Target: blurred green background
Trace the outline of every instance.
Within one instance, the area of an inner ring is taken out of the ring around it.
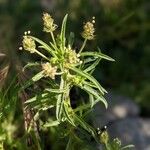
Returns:
[[[147,116],[150,112],[150,42],[149,38],[150,32],[150,0],[69,0],[21,0],[0,0],[0,53],[6,54],[6,56],[1,56],[0,59],[0,75],[1,87],[4,82],[4,77],[9,76],[7,79],[11,78],[17,65],[31,59],[28,54],[21,54],[18,50],[20,45],[24,31],[28,30],[30,29],[33,35],[42,38],[48,38],[42,32],[42,22],[41,18],[43,12],[48,12],[55,18],[58,26],[62,20],[63,16],[67,13],[69,14],[68,31],[73,31],[77,38],[75,48],[77,49],[81,43],[82,39],[80,34],[82,30],[83,21],[84,22],[90,19],[94,16],[96,17],[96,35],[95,40],[89,42],[86,48],[94,52],[94,47],[99,46],[102,50],[102,52],[112,57],[117,61],[113,63],[102,62],[98,67],[95,73],[98,80],[102,82],[104,87],[113,90],[130,97],[137,103],[138,103],[142,111],[142,115]]]

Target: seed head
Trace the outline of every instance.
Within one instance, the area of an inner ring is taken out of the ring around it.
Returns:
[[[36,48],[36,45],[34,40],[30,37],[26,35],[23,36],[23,42],[22,40],[23,46],[23,48],[31,53],[34,53]]]
[[[94,34],[95,30],[94,26],[95,20],[92,20],[92,22],[87,22],[83,27],[83,31],[81,35],[82,35],[82,37],[88,40],[90,40],[94,39]]]
[[[51,64],[47,62],[47,63],[42,64],[42,68],[44,71],[44,73],[45,77],[49,77],[53,79],[55,79],[56,71],[57,71],[57,67],[56,66],[54,67],[53,68]]]
[[[100,133],[100,142],[104,144],[107,144],[109,140],[109,136],[107,131],[102,131],[104,132]]]
[[[71,64],[75,64],[79,62],[80,61],[79,56],[75,51],[74,49],[73,51],[69,45],[65,50],[66,50],[66,57],[67,63]]]
[[[43,19],[42,17],[44,24],[44,29],[42,29],[46,32],[52,32],[58,27],[56,26],[58,25],[54,24],[54,20],[48,13],[44,13],[43,15]]]

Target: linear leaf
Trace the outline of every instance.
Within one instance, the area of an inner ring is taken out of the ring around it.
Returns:
[[[69,69],[73,71],[86,78],[92,82],[94,85],[95,83],[95,85],[99,90],[103,95],[105,91],[106,94],[107,92],[98,82],[94,77],[87,73],[80,70],[80,69],[73,67],[69,67]]]
[[[58,126],[60,123],[58,120],[52,121],[53,120],[50,121],[45,123],[43,126],[47,128],[48,127]]]
[[[87,68],[83,71],[86,72],[92,71],[91,74],[93,72],[96,67],[99,63],[101,59],[100,57],[99,59],[98,59],[93,63],[91,64],[93,65],[91,65]]]
[[[26,82],[25,82],[23,86],[21,86],[20,90],[22,90],[30,86],[35,82],[36,82],[45,76],[44,75],[43,72],[45,71],[42,71],[38,73],[29,80]]]
[[[84,90],[96,97],[99,101],[103,102],[106,108],[108,107],[108,105],[106,99],[101,95],[94,89],[87,85],[85,85],[82,87],[83,89]],[[93,106],[94,104],[94,100],[92,104]]]
[[[64,93],[65,90],[63,89],[52,89],[48,88],[44,90],[52,93],[55,93],[59,94]]]
[[[42,49],[43,48],[49,52],[52,56],[55,56],[55,54],[52,48],[47,44],[41,40],[35,37],[31,36],[28,37],[30,37],[37,42],[42,45]]]
[[[102,58],[110,61],[116,61],[114,59],[100,52],[83,52],[79,55],[84,56],[90,56]]]
[[[89,94],[89,98],[91,106],[91,109],[94,105],[94,98],[92,94]]]
[[[97,58],[92,57],[94,58],[92,58],[88,57],[90,58],[85,58],[83,61],[84,64],[95,61]]]
[[[68,111],[69,108],[67,106],[65,102],[63,106],[64,110],[64,113],[68,121],[74,126],[76,126],[74,123],[73,116],[71,117]]]
[[[83,81],[83,84],[87,85],[94,88],[97,88],[93,83],[85,81]]]
[[[24,70],[30,67],[37,66],[41,65],[37,62],[35,62],[33,63],[30,62],[28,63],[23,67],[23,71],[26,71]]]
[[[37,96],[39,95],[35,96],[31,98],[26,101],[25,100],[25,104],[31,103],[37,100],[39,96]],[[48,93],[45,93],[41,94],[40,100],[41,99],[48,95]]]
[[[81,126],[82,126],[82,128],[86,130],[88,132],[94,137],[96,141],[98,141],[97,136],[97,135],[94,129],[89,125],[80,117],[76,115],[74,115],[74,117],[77,123]]]
[[[62,109],[63,107],[64,98],[64,94],[62,93],[63,94],[59,94],[58,97],[56,104],[56,118],[60,120],[61,120]],[[64,81],[62,77],[61,78],[60,89],[61,91],[64,87]]]
[[[90,108],[90,104],[83,104],[85,105],[78,106],[78,107],[74,109],[74,112],[82,111],[86,109],[89,109]]]
[[[62,50],[65,46],[66,38],[65,39],[66,26],[66,25],[68,14],[66,14],[63,20],[62,24],[60,37],[62,45]]]
[[[45,71],[43,71],[39,72],[39,73],[32,77],[32,81],[36,82],[37,81],[41,79],[41,78],[45,76],[44,75],[43,72]]]
[[[73,141],[71,135],[69,138],[68,144],[67,142],[66,150],[72,150],[73,145]]]

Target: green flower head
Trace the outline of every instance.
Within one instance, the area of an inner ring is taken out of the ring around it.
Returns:
[[[34,40],[30,37],[26,35],[23,36],[23,42],[22,40],[23,46],[23,47],[25,50],[31,52],[29,53],[34,53],[36,49],[36,45]]]
[[[53,79],[55,79],[56,71],[57,71],[57,67],[56,66],[54,67],[49,63],[48,62],[43,64],[42,63],[42,68],[44,71],[44,73],[45,77],[49,77]]]
[[[90,40],[94,39],[94,34],[95,30],[94,26],[95,20],[91,20],[93,21],[91,22],[88,21],[83,27],[83,31],[81,35],[82,35],[82,37],[88,40]]]
[[[46,32],[52,32],[58,27],[56,26],[58,25],[54,24],[54,20],[48,13],[44,13],[43,15],[43,19],[42,17],[44,24],[44,29],[42,29]]]

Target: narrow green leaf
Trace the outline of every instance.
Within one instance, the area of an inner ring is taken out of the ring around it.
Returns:
[[[74,115],[74,117],[77,123],[84,129],[88,132],[94,137],[96,141],[98,141],[97,134],[93,128],[89,125],[80,117],[76,115]]]
[[[48,88],[44,90],[52,93],[54,93],[61,94],[65,92],[65,90],[63,88],[62,90],[58,89],[52,89]]]
[[[35,82],[39,80],[43,77],[44,77],[44,76],[43,72],[45,71],[42,71],[40,72],[34,76],[32,77],[32,81]]]
[[[24,70],[30,67],[37,66],[41,65],[37,62],[35,62],[33,63],[30,62],[28,63],[23,67],[23,71],[26,71]]]
[[[83,62],[84,64],[95,61],[97,58],[87,58],[83,60]]]
[[[87,68],[83,71],[86,72],[92,71],[89,73],[92,74],[96,67],[99,63],[101,59],[100,57],[99,59],[98,59]]]
[[[88,59],[84,59],[82,64],[87,64],[87,63],[95,61],[97,58],[86,58]],[[81,66],[81,63],[78,63],[73,66],[77,67],[75,66]]]
[[[94,85],[95,83],[95,85],[99,90],[103,95],[105,91],[106,94],[107,92],[98,82],[94,77],[87,73],[80,70],[80,69],[73,67],[69,67],[69,69],[73,71],[86,78],[92,82]]]
[[[56,45],[54,45],[51,41],[50,44],[53,49],[54,49],[55,53],[55,57],[57,57],[56,51],[58,53],[60,51],[59,47],[58,49]]]
[[[114,59],[100,52],[82,52],[80,55],[84,57],[85,56],[90,56],[102,58],[110,61],[116,61]]]
[[[47,53],[48,52],[53,56],[55,56],[55,53],[51,47],[47,44],[41,40],[35,37],[31,36],[28,37],[30,37],[37,42],[42,45],[42,49],[43,47],[46,51],[47,49]]]
[[[97,88],[93,83],[85,81],[82,82],[82,83],[91,87],[96,88]]]
[[[27,100],[26,100],[25,104],[31,103],[37,101],[35,100],[39,99],[39,95],[37,95],[33,97]],[[48,93],[44,93],[40,95],[40,99],[42,100],[44,98],[46,98],[44,97],[48,95]]]
[[[94,98],[92,94],[89,94],[89,98],[91,106],[91,109],[94,105]]]
[[[104,103],[104,104],[107,109],[108,105],[106,99],[101,95],[94,89],[87,85],[85,85],[82,87],[83,89],[84,90],[96,97],[97,99],[98,100]],[[94,100],[93,103],[91,104],[93,107],[94,103]]]
[[[74,112],[82,111],[90,108],[90,104],[88,104],[90,103],[79,106],[78,107],[74,109]]]
[[[74,126],[76,126],[74,123],[73,116],[70,116],[69,112],[67,112],[69,111],[67,110],[71,108],[68,108],[66,104],[64,102],[63,109],[64,107],[64,112],[65,116],[70,123]]]
[[[73,141],[71,135],[69,138],[68,144],[67,142],[66,150],[74,150],[72,149],[73,145],[73,143],[72,145]]]
[[[65,46],[66,40],[65,35],[66,29],[66,25],[68,14],[66,14],[63,20],[61,29],[60,40],[61,38],[62,50]]]
[[[21,86],[20,90],[22,90],[32,85],[32,83],[33,85],[35,81],[36,82],[45,76],[44,75],[43,72],[45,71],[42,71],[38,73],[29,80],[28,81],[24,83],[25,84]]]
[[[54,120],[50,120],[50,121],[45,123],[45,124],[42,126],[47,128],[50,127],[57,126],[61,123],[57,120],[53,121]]]
[[[63,94],[59,94],[58,97],[56,104],[56,118],[59,120],[61,120],[62,111],[64,110],[62,110],[63,106],[64,98],[64,94],[62,93]],[[64,86],[64,81],[62,77],[61,76],[60,89],[61,90],[63,90]]]

